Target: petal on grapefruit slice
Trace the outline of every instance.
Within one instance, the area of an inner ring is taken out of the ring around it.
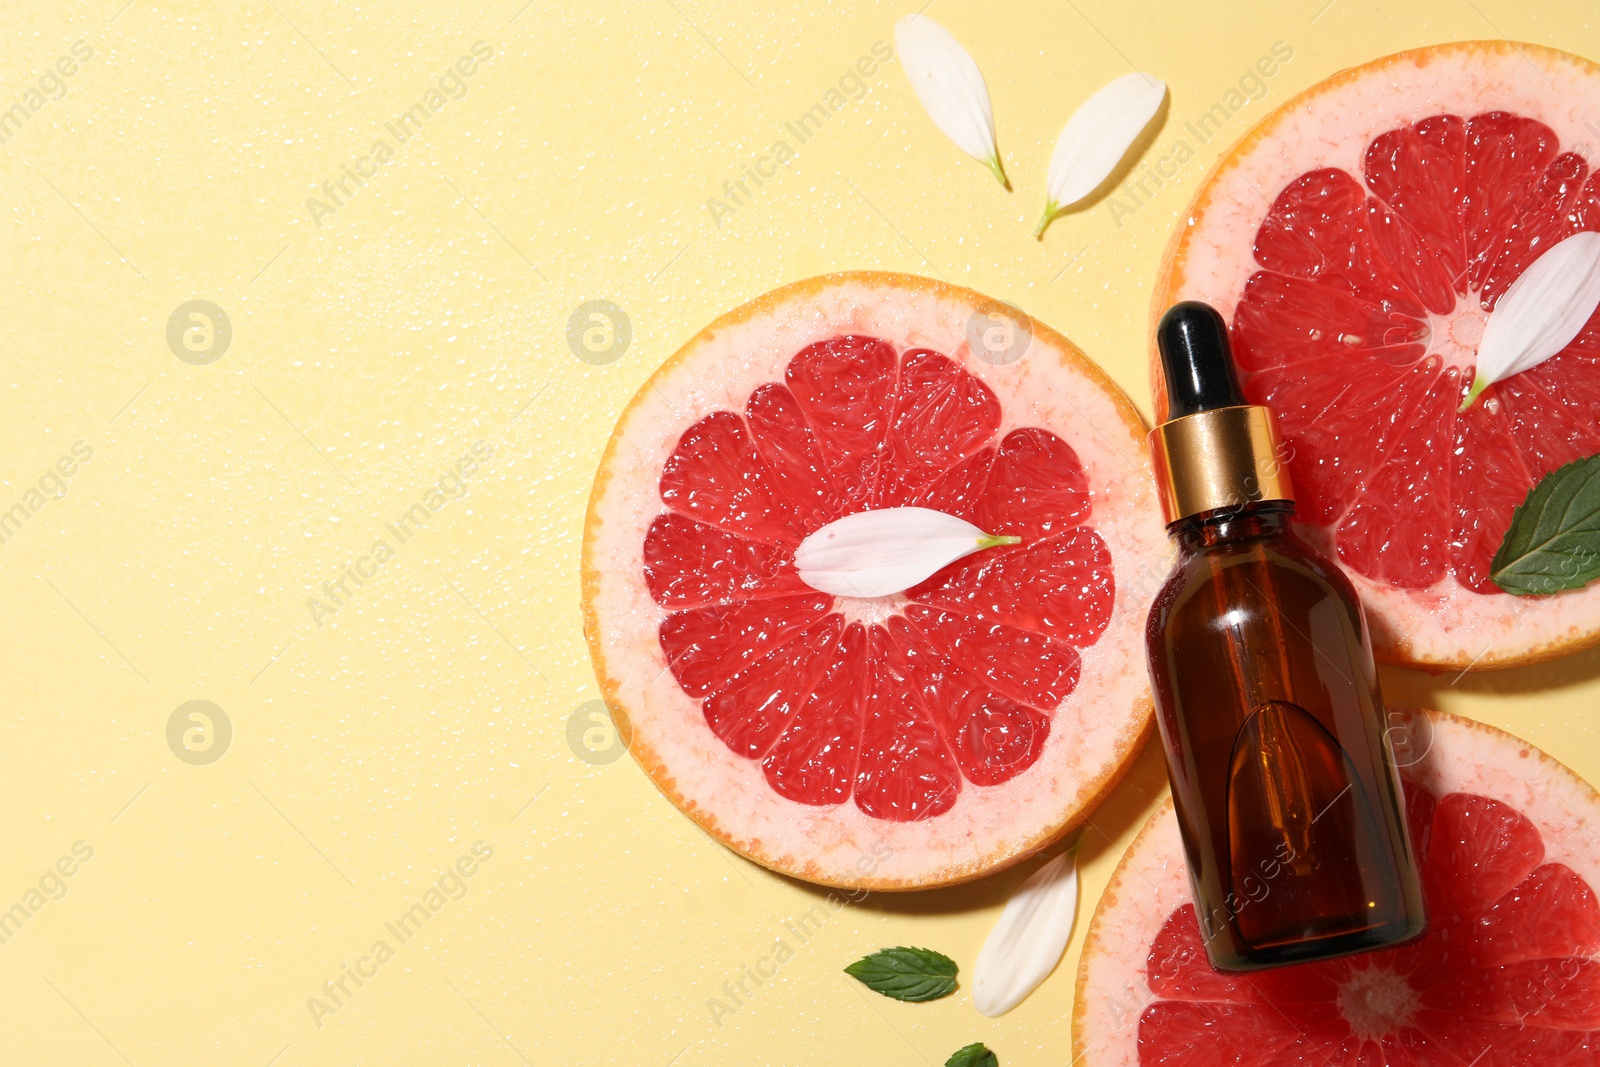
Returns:
[[[1547,48],[1496,41],[1450,44],[1398,54],[1338,74],[1284,104],[1227,152],[1204,182],[1171,243],[1153,296],[1153,317],[1178,300],[1206,300],[1228,316],[1247,397],[1275,408],[1289,444],[1300,532],[1341,560],[1362,594],[1379,658],[1410,665],[1495,668],[1539,661],[1600,641],[1600,587],[1521,600],[1499,591],[1487,573],[1516,507],[1541,477],[1572,459],[1600,452],[1600,314],[1555,358],[1492,386],[1463,414],[1456,411],[1473,377],[1483,325],[1507,287],[1545,250],[1579,230],[1600,230],[1600,182],[1592,101],[1600,97],[1600,66]],[[1153,360],[1157,414],[1164,415],[1164,388]]]
[[[625,411],[609,444],[591,498],[584,547],[584,622],[599,677],[614,714],[629,720],[633,754],[670,799],[731,848],[778,871],[830,885],[908,890],[968,880],[1027,856],[1065,832],[1118,780],[1149,729],[1151,706],[1140,644],[1149,593],[1169,569],[1171,550],[1161,526],[1139,416],[1115,386],[1062,336],[1035,322],[1026,357],[1002,368],[975,357],[966,343],[968,323],[994,305],[987,297],[940,283],[895,274],[852,272],[779,288],[715,322],[660,368]],[[807,535],[846,514],[909,505],[939,509],[1021,542],[963,558],[903,594],[862,600],[819,593],[799,579],[792,556]]]
[[[1431,926],[1422,940],[1404,948],[1241,975],[1224,975],[1210,968],[1193,908],[1178,825],[1169,800],[1153,815],[1121,860],[1091,922],[1080,964],[1074,1012],[1074,1062],[1087,1067],[1124,1067],[1178,1064],[1479,1064],[1574,1065],[1600,1062],[1600,849],[1596,848],[1600,795],[1561,764],[1511,735],[1473,721],[1437,712],[1389,709],[1397,731],[1430,742],[1402,772],[1413,841],[1420,853]]]

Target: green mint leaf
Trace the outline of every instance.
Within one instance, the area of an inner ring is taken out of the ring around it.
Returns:
[[[1544,477],[1515,511],[1509,528],[1491,563],[1490,579],[1504,591],[1519,596],[1547,594],[1581,587],[1600,576],[1600,454],[1571,462]]]
[[[955,990],[958,968],[954,961],[940,953],[925,949],[908,947],[897,947],[879,950],[844,968],[845,972],[876,992],[894,999],[911,1002],[922,1002],[946,996]]]
[[[997,1055],[981,1042],[977,1042],[959,1049],[946,1060],[945,1067],[998,1067]]]

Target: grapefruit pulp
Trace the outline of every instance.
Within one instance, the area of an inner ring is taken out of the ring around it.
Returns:
[[[1600,640],[1600,588],[1514,599],[1489,580],[1489,565],[1518,505],[1541,477],[1571,460],[1600,452],[1600,313],[1553,359],[1493,385],[1462,412],[1485,322],[1511,283],[1544,251],[1579,230],[1600,230],[1600,156],[1592,102],[1600,98],[1600,68],[1585,60],[1534,45],[1465,41],[1398,54],[1335,75],[1275,110],[1224,156],[1204,182],[1170,244],[1154,294],[1153,317],[1178,300],[1203,299],[1228,316],[1244,389],[1251,402],[1273,407],[1284,430],[1301,534],[1338,557],[1360,589],[1380,659],[1432,667],[1502,667],[1549,658]],[[1157,413],[1165,407],[1158,363],[1153,366]]]
[[[1338,1067],[1401,1065],[1572,1067],[1600,1062],[1600,856],[1600,795],[1556,761],[1516,738],[1487,725],[1437,712],[1389,709],[1396,755],[1406,787],[1408,821],[1423,880],[1430,929],[1423,939],[1403,948],[1234,976],[1210,968],[1192,903],[1176,818],[1169,800],[1154,814],[1123,857],[1095,913],[1081,957],[1074,1014],[1074,1062],[1090,1067],[1328,1064]]]
[[[722,317],[693,339],[646,382],[620,419],[597,474],[584,537],[585,632],[612,713],[627,722],[633,755],[672,801],[725,844],[774,870],[828,885],[907,890],[968,880],[1029,855],[1063,833],[1119,778],[1150,727],[1151,703],[1139,648],[1148,594],[1170,566],[1138,415],[1117,388],[1068,341],[1036,321],[1012,322],[1031,342],[1017,361],[971,349],[972,326],[1020,314],[968,290],[901,274],[847,273],[790,284]],[[906,592],[871,598],[831,596],[801,582],[792,559],[804,537],[846,514],[904,505],[936,509],[1021,542],[961,558]]]

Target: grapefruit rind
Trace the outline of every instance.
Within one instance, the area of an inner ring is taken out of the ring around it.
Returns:
[[[1142,655],[1144,618],[1150,597],[1171,568],[1172,550],[1161,524],[1140,415],[1115,384],[1064,337],[1035,320],[1025,357],[1004,367],[974,357],[965,338],[970,317],[996,302],[970,290],[919,277],[881,272],[846,272],[786,285],[726,314],[695,336],[648,379],[618,420],[599,467],[586,518],[582,570],[584,626],[600,686],[640,766],[672,802],[725,845],[773,871],[823,885],[895,891],[959,884],[1025,859],[1069,831],[1118,782],[1151,731],[1153,709]],[[669,671],[656,634],[666,612],[650,598],[642,578],[645,529],[658,513],[657,478],[681,431],[711,411],[741,409],[754,387],[781,378],[788,359],[807,344],[848,333],[882,336],[902,348],[927,347],[944,353],[991,388],[1003,404],[1002,434],[1021,426],[1044,426],[1073,446],[1088,478],[1094,508],[1088,522],[1111,548],[1116,590],[1111,621],[1096,643],[1082,649],[1080,684],[1054,715],[1051,732],[1036,765],[1001,785],[979,787],[966,783],[955,809],[919,823],[872,819],[850,803],[818,808],[786,801],[772,792],[757,761],[734,755],[708,728],[699,702],[681,691]]]
[[[1457,42],[1397,53],[1338,73],[1291,98],[1245,133],[1210,169],[1170,239],[1153,288],[1149,328],[1152,393],[1157,421],[1166,419],[1166,396],[1154,338],[1158,318],[1175,302],[1194,299],[1213,304],[1231,323],[1238,298],[1255,265],[1252,242],[1279,189],[1314,167],[1336,167],[1360,177],[1367,145],[1380,133],[1440,113],[1470,115],[1501,109],[1536,118],[1553,129],[1564,148],[1584,155],[1593,170],[1600,162],[1593,121],[1593,102],[1600,93],[1600,66],[1580,57],[1538,45],[1498,40]],[[1404,589],[1373,581],[1347,568],[1366,610],[1377,657],[1383,661],[1438,670],[1511,668],[1543,662],[1600,643],[1600,585],[1548,597],[1485,596],[1465,589],[1450,574],[1426,589]]]
[[[1148,950],[1171,913],[1192,900],[1177,820],[1170,795],[1147,821],[1118,863],[1091,920],[1080,958],[1073,1011],[1073,1063],[1086,1067],[1135,1067],[1139,1062],[1137,1035],[1141,1013],[1156,999],[1147,982]],[[1390,715],[1407,717],[1396,729],[1428,739],[1427,747],[1401,775],[1440,797],[1455,792],[1474,794],[1505,802],[1533,821],[1544,839],[1544,863],[1563,863],[1591,886],[1600,886],[1600,851],[1593,846],[1600,832],[1600,793],[1563,764],[1528,743],[1490,725],[1439,711],[1390,707]],[[1426,728],[1416,721],[1426,716]]]

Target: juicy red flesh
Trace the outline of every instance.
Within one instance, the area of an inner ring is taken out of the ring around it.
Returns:
[[[1210,968],[1192,904],[1171,913],[1149,950],[1146,981],[1155,998],[1139,1018],[1139,1062],[1147,1067],[1214,1064],[1442,1065],[1573,1067],[1600,1062],[1600,930],[1600,904],[1593,889],[1565,864],[1545,861],[1543,838],[1528,818],[1502,802],[1473,794],[1433,795],[1407,782],[1408,821],[1419,859],[1431,927],[1422,940],[1408,947],[1243,975],[1224,975]]]
[[[1499,594],[1488,570],[1517,506],[1540,478],[1564,463],[1600,451],[1600,311],[1564,351],[1541,365],[1492,385],[1465,414],[1455,412],[1473,378],[1471,364],[1444,358],[1450,317],[1473,302],[1486,313],[1524,269],[1554,244],[1582,230],[1600,230],[1600,179],[1542,123],[1502,111],[1465,118],[1441,114],[1380,135],[1367,147],[1362,181],[1336,167],[1308,171],[1280,191],[1254,240],[1258,271],[1249,279],[1235,311],[1232,333],[1248,399],[1275,408],[1285,433],[1301,522],[1328,530],[1344,564],[1375,581],[1409,589],[1430,586],[1448,576],[1477,594]]]
[[[1046,429],[1024,427],[1002,435],[1000,402],[983,382],[946,356],[922,348],[901,352],[875,337],[843,336],[809,346],[791,359],[783,380],[755,388],[742,412],[716,411],[687,428],[663,469],[659,494],[666,509],[651,523],[644,543],[644,577],[651,597],[669,612],[658,633],[671,674],[685,693],[700,701],[709,728],[734,754],[761,762],[766,782],[781,797],[811,806],[853,802],[869,816],[901,822],[938,816],[956,804],[964,784],[989,787],[1011,779],[1036,762],[1050,733],[1052,715],[1078,684],[1081,648],[1094,644],[1109,622],[1115,589],[1108,547],[1088,525],[1092,495],[1081,464],[1071,447]],[[793,567],[793,551],[812,531],[855,511],[913,505],[943,510],[1022,543],[977,553],[945,568],[905,594],[905,603],[874,624],[847,619],[840,599],[806,587]]]

